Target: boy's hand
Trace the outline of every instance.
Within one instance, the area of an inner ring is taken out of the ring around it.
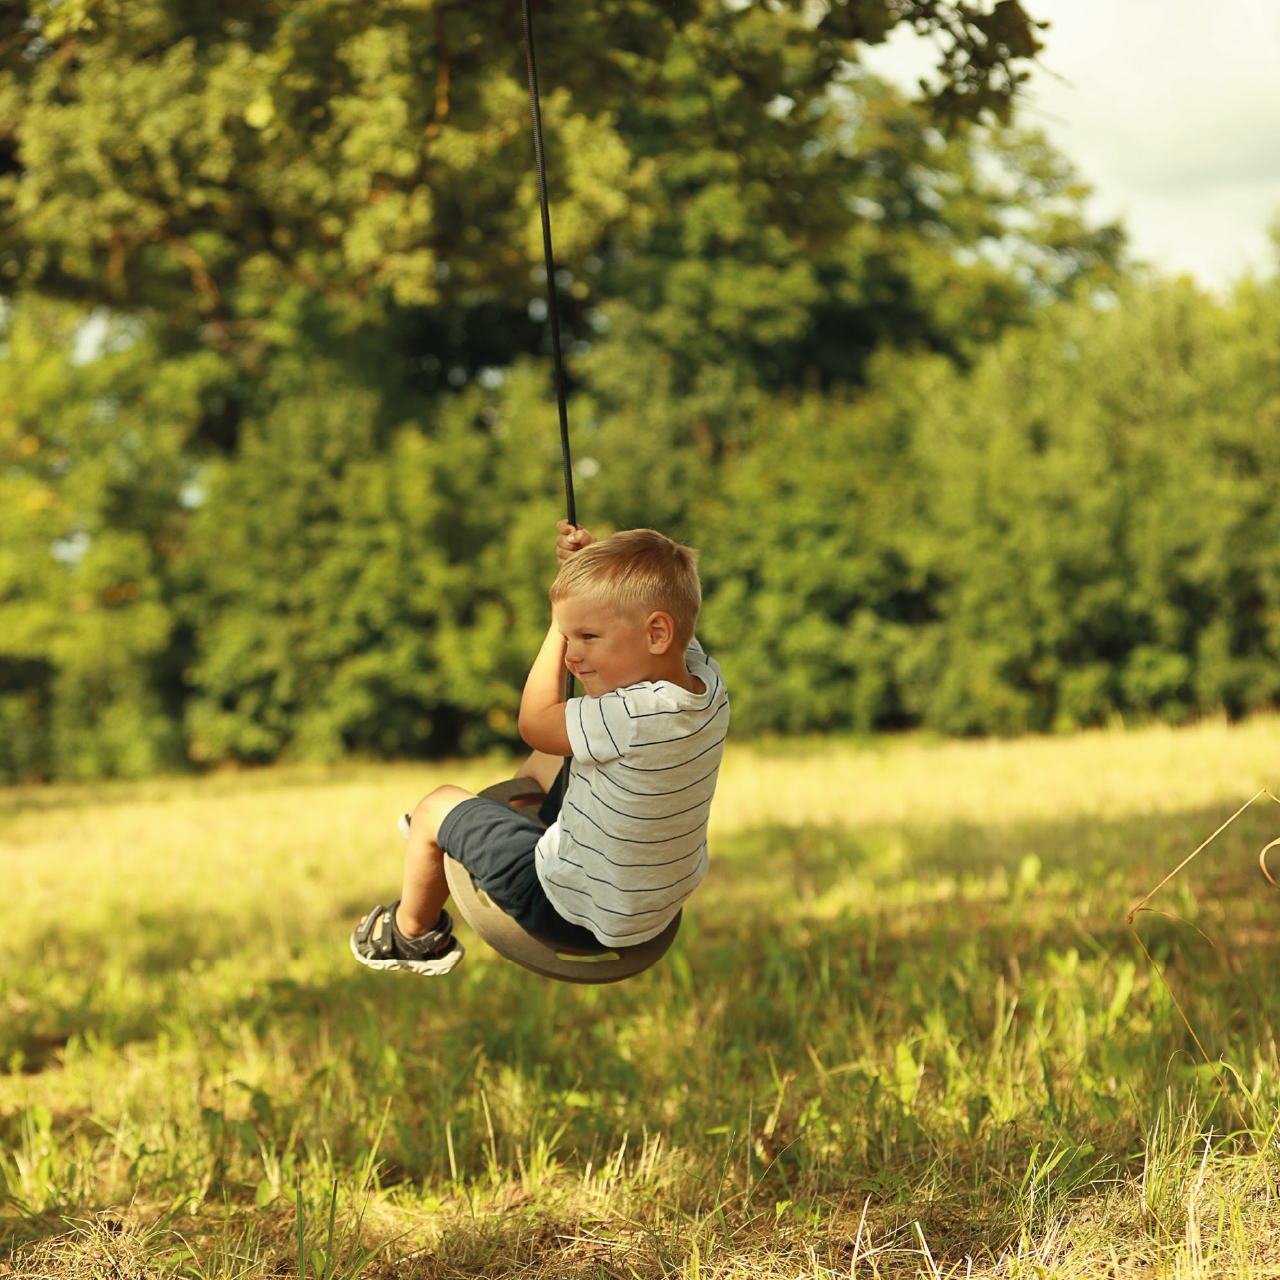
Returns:
[[[556,551],[558,564],[562,566],[572,554],[592,544],[596,539],[585,527],[572,525],[568,520],[560,520],[557,525]]]

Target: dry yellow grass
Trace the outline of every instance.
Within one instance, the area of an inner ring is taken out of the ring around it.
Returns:
[[[346,765],[328,769],[301,767],[139,783],[0,790],[0,881],[34,913],[58,907],[64,918],[145,893],[157,908],[274,892],[331,903],[339,884],[354,898],[395,888],[402,846],[394,828],[396,816],[432,787],[446,780],[477,789],[512,769],[510,760],[474,760],[426,765]],[[767,824],[864,827],[969,823],[985,826],[1086,817],[1108,819],[1197,810],[1244,799],[1280,776],[1280,717],[1266,716],[1235,725],[1212,721],[1181,730],[1160,726],[1011,741],[936,742],[908,737],[865,745],[817,740],[727,749],[712,820],[712,838]]]
[[[1073,736],[973,741],[929,741],[916,738],[886,739],[872,747],[814,742],[779,748],[778,753],[748,746],[727,753],[718,792],[712,830],[724,832],[771,822],[872,826],[887,824],[970,822],[985,825],[1077,817],[1123,818],[1143,814],[1192,810],[1247,797],[1280,779],[1280,717],[1266,715],[1238,724],[1212,720],[1182,730],[1164,726],[1086,731]]]

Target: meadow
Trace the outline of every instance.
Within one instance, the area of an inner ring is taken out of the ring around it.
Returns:
[[[95,786],[8,788],[0,801],[0,1274],[137,1277],[382,1276],[686,1277],[1280,1275],[1278,895],[1259,874],[1257,851],[1280,832],[1280,810],[1264,795],[1158,895],[1136,924],[1167,988],[1124,923],[1128,909],[1258,789],[1279,782],[1280,718],[1006,741],[810,740],[735,745],[726,759],[712,830],[713,865],[670,955],[652,971],[620,987],[558,987],[504,964],[472,937],[464,964],[443,981],[365,972],[348,955],[347,934],[365,908],[394,896],[402,850],[394,817],[442,778],[480,787],[511,762],[290,768]],[[1171,997],[1175,995],[1212,1062],[1201,1057]]]

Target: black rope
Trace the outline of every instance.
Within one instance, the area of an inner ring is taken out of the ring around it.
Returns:
[[[541,117],[530,6],[530,0],[522,0],[522,7],[538,186],[539,192],[548,302],[560,428],[561,450],[568,523],[576,526],[576,507],[573,487],[565,383],[561,345],[556,278],[552,244],[542,136]]]
[[[547,190],[533,32],[529,0],[521,0],[527,58],[528,77],[541,217],[549,315],[551,330],[567,519],[571,525],[577,526],[575,497],[573,486],[566,397],[559,320],[557,288]],[[574,675],[566,669],[564,684],[564,696],[566,703],[573,697],[575,690]]]

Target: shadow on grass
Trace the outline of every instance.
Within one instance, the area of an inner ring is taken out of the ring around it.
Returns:
[[[1036,879],[1063,871],[1087,883],[1115,885],[1140,898],[1233,813],[1233,805],[1166,814],[993,824],[900,825],[859,827],[769,826],[735,834],[721,841],[713,877],[706,882],[714,890],[769,898],[775,894],[780,880],[790,880],[794,896],[805,901],[848,873],[865,874],[877,888],[892,880],[909,880],[926,887],[946,878],[983,877],[1002,872],[1013,881],[1029,856],[1036,858]],[[1259,894],[1270,889],[1258,871],[1257,855],[1263,845],[1280,834],[1280,806],[1258,804],[1244,813],[1184,872],[1184,882],[1194,884],[1198,892]],[[1126,903],[1117,902],[1117,915],[1122,918]]]
[[[974,1163],[985,1158],[1014,1186],[1036,1143],[1068,1141],[1127,1160],[1142,1136],[1127,1098],[1159,1097],[1175,1069],[1194,1068],[1196,1048],[1150,976],[1124,921],[1125,911],[1224,819],[1219,809],[1137,818],[991,826],[755,829],[722,841],[671,955],[654,970],[618,987],[578,988],[552,984],[500,961],[470,937],[468,961],[445,981],[368,973],[346,955],[349,922],[311,920],[297,943],[304,961],[280,973],[278,904],[242,915],[119,919],[109,935],[55,936],[8,964],[0,986],[0,1063],[31,1072],[55,1070],[73,1036],[105,1057],[130,1044],[187,1043],[201,1073],[236,1077],[242,1045],[292,1066],[234,1137],[242,1164],[297,1136],[345,1168],[357,1167],[386,1098],[395,1104],[385,1143],[384,1185],[475,1179],[492,1163],[523,1170],[539,1142],[575,1169],[600,1168],[613,1151],[660,1133],[668,1147],[711,1155],[741,1132],[761,1135],[741,1158],[750,1176],[779,1200],[802,1196],[804,1187],[897,1187],[908,1203],[943,1150],[956,1187],[978,1182]],[[1280,897],[1259,878],[1256,852],[1280,827],[1280,810],[1249,811],[1153,904],[1192,922],[1146,915],[1140,929],[1210,1052],[1242,1061],[1280,1027],[1280,996],[1271,977],[1280,958]],[[231,1199],[253,1198],[245,1172],[219,1174]],[[53,1135],[71,1133],[84,1116],[74,1105],[51,1120]],[[13,1115],[0,1118],[0,1143],[16,1142]],[[999,1105],[1023,1109],[998,1123],[992,1117]],[[936,1100],[917,1114],[913,1090]],[[20,1221],[0,1218],[0,1240]]]
[[[1125,911],[1223,820],[1221,809],[1167,815],[979,826],[861,828],[767,827],[734,834],[713,850],[712,872],[692,901],[676,951],[657,971],[622,986],[586,992],[549,983],[499,961],[476,939],[467,939],[472,956],[455,977],[438,984],[397,975],[370,975],[352,963],[312,982],[283,976],[252,957],[268,953],[283,928],[276,906],[229,917],[212,908],[198,918],[146,912],[115,921],[111,934],[40,934],[35,954],[9,959],[0,1001],[8,991],[8,1015],[0,1025],[0,1069],[48,1070],[70,1037],[89,1033],[112,1046],[150,1038],[175,1016],[174,986],[229,956],[245,955],[250,992],[218,995],[214,1017],[261,1026],[275,1017],[320,1017],[361,999],[432,1010],[449,1021],[466,1021],[466,1007],[479,995],[493,1019],[470,1024],[489,1061],[521,1056],[528,1040],[510,1033],[572,995],[634,1016],[664,983],[709,997],[730,978],[749,972],[764,981],[805,983],[817,966],[856,960],[866,975],[884,977],[908,955],[923,974],[944,975],[963,946],[976,947],[994,973],[1023,970],[1046,952],[1131,950]],[[1257,956],[1276,948],[1280,897],[1258,874],[1257,851],[1280,830],[1280,810],[1258,807],[1247,812],[1152,903],[1169,914],[1140,917],[1143,938],[1194,968],[1241,969],[1241,946]],[[351,902],[334,911],[331,943],[320,938],[322,949],[345,955]],[[311,921],[299,945],[317,943],[317,922]],[[1218,947],[1218,963],[1203,959],[1213,953],[1198,929]]]

